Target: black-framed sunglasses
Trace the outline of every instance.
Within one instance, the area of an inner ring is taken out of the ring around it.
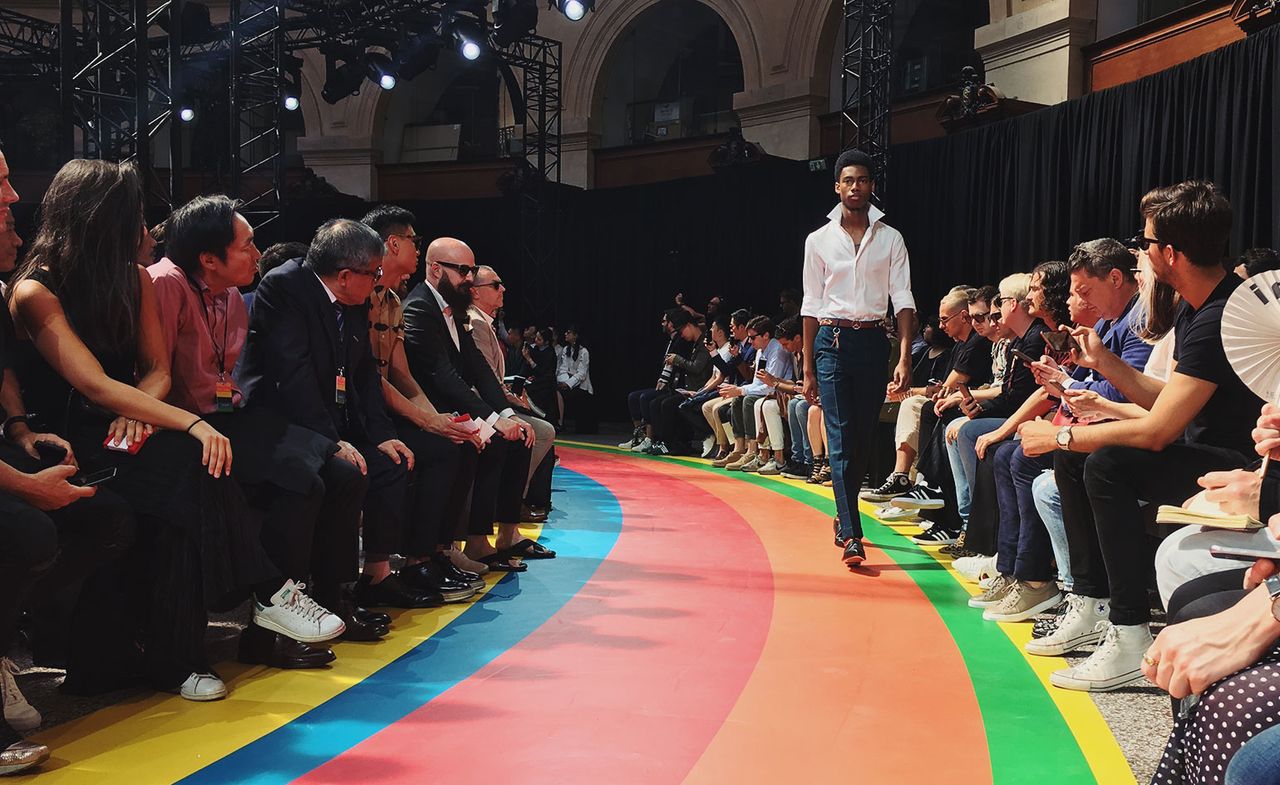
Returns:
[[[452,269],[459,273],[463,277],[474,276],[477,271],[478,267],[473,265],[463,265],[441,261],[428,262]]]
[[[1154,244],[1158,246],[1166,246],[1177,249],[1173,243],[1152,238],[1147,237],[1143,234],[1138,234],[1126,241],[1125,246],[1131,249],[1142,251],[1148,251],[1150,245]]]
[[[760,336],[757,335],[759,334],[755,334],[748,332],[746,336],[748,340],[753,340]]]
[[[426,246],[426,237],[421,235],[411,235],[396,233],[392,233],[390,236],[403,238],[411,242],[418,253],[422,253]]]
[[[981,324],[987,321],[987,320],[991,313],[970,313],[971,320],[976,324]]]
[[[967,314],[967,311],[960,311],[948,316],[939,316],[938,321],[938,325],[943,328],[951,319],[959,317],[963,314]]]
[[[503,286],[503,282],[500,280],[496,280],[488,283],[473,283],[471,288],[479,288],[492,287],[496,291]]]

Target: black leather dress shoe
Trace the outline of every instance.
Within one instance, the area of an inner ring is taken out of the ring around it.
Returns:
[[[848,540],[843,552],[843,561],[845,565],[851,569],[858,567],[865,561],[865,552],[864,547],[860,539],[855,537]]]
[[[369,610],[361,606],[356,602],[353,589],[345,586],[340,593],[341,599],[334,604],[339,605],[345,602],[350,604],[354,609],[352,617],[366,624],[370,624],[390,627],[392,622],[391,616],[384,613]],[[344,621],[348,618],[344,615]]]
[[[356,584],[355,593],[356,602],[363,607],[393,607],[409,609],[439,607],[445,600],[438,591],[427,591],[417,587],[409,587],[394,573],[375,585],[367,576],[362,576]]]
[[[446,603],[459,602],[469,599],[476,593],[470,584],[458,580],[446,574],[441,566],[432,560],[413,565],[406,565],[399,570],[398,575],[404,584],[414,590],[425,592],[431,591],[438,592]]]
[[[345,625],[345,630],[341,636],[342,640],[367,642],[381,640],[389,631],[390,627],[389,623],[381,623],[363,618],[360,609],[349,599],[345,598],[331,611],[342,619]],[[364,611],[367,616],[382,616],[388,618],[385,614],[374,614]]]
[[[453,564],[447,555],[443,553],[437,553],[432,555],[432,560],[446,576],[453,578],[457,582],[464,583],[476,590],[482,589],[485,585],[484,579],[477,573],[462,569]]]
[[[238,656],[240,662],[248,664],[259,664],[282,669],[310,669],[323,667],[334,661],[336,657],[331,649],[321,645],[311,646],[301,643],[281,634],[250,624],[241,635]]]

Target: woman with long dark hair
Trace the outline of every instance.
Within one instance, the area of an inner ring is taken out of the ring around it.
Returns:
[[[564,400],[566,414],[574,417],[578,433],[595,434],[598,429],[594,396],[590,376],[590,352],[579,343],[579,329],[575,326],[569,326],[564,332],[564,349],[557,373],[557,381],[560,392]]]
[[[103,161],[73,160],[57,173],[42,202],[40,227],[27,258],[10,283],[9,303],[18,342],[16,357],[32,417],[70,442],[84,472],[114,469],[116,474],[106,485],[129,503],[138,519],[139,575],[150,583],[149,599],[141,601],[146,676],[157,688],[177,688],[190,700],[211,700],[226,696],[226,687],[210,669],[202,645],[208,605],[255,581],[270,568],[247,525],[238,491],[228,477],[232,464],[231,443],[199,416],[161,402],[171,384],[150,276],[136,263],[144,236],[142,188],[135,168]]]

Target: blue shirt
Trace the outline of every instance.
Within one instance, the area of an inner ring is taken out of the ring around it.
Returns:
[[[1099,321],[1094,328],[1102,338],[1104,346],[1119,357],[1129,366],[1143,372],[1149,359],[1153,347],[1135,334],[1131,319],[1135,297],[1129,303],[1121,317],[1113,322]],[[1091,369],[1078,368],[1076,372],[1085,371],[1068,385],[1068,389],[1091,390],[1110,400],[1118,402],[1127,402],[1125,396],[1110,382]]]
[[[780,379],[787,379],[792,378],[794,371],[794,359],[792,354],[785,349],[777,339],[771,339],[754,367],[758,369],[763,367],[767,372]],[[739,387],[745,396],[765,396],[773,391],[774,387],[757,378],[752,378],[747,385]]]

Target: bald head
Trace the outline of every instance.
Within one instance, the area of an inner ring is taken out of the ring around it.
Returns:
[[[455,238],[443,237],[431,242],[426,251],[426,259],[429,265],[442,261],[458,265],[475,266],[475,255],[467,244]],[[435,271],[436,278],[440,275],[438,266]]]

